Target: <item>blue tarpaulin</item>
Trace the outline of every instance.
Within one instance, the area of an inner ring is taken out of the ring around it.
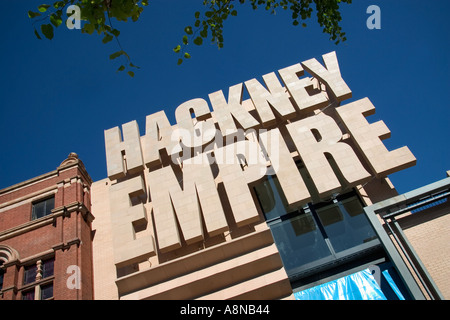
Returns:
[[[405,298],[397,286],[395,282],[391,276],[388,269],[387,269],[382,272],[382,273],[384,277],[387,281],[390,286],[399,299],[400,300],[405,300]]]
[[[343,277],[339,279],[322,284],[293,294],[296,300],[386,300],[386,298],[377,282],[372,275],[371,271],[368,269]]]

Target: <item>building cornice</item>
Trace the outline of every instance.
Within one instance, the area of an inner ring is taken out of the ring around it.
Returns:
[[[50,178],[59,176],[61,172],[74,167],[78,167],[79,170],[85,181],[90,185],[92,184],[92,180],[87,171],[83,163],[75,153],[70,153],[68,158],[61,163],[55,170],[13,185],[0,190],[0,196],[28,186],[33,184]]]
[[[94,220],[94,216],[83,203],[77,201],[67,205],[56,208],[52,210],[52,214],[43,217],[35,220],[30,221],[20,225],[0,232],[0,242],[10,238],[15,237],[47,225],[56,223],[56,219],[61,216],[65,217],[69,217],[72,212],[80,212],[82,215],[84,220],[90,223]]]
[[[32,193],[27,194],[21,197],[14,199],[10,201],[6,202],[0,204],[0,212],[11,209],[11,206],[18,204],[20,205],[26,202],[32,202],[37,197],[42,197],[47,195],[48,194],[55,194],[59,186],[55,185],[47,188],[42,189]]]

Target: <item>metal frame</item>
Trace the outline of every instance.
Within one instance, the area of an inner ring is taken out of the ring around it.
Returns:
[[[309,203],[303,206],[302,210],[306,213],[311,213],[312,217],[324,240],[330,252],[330,255],[286,271],[291,282],[295,282],[302,278],[312,273],[325,270],[333,266],[338,266],[355,258],[356,257],[360,257],[379,248],[381,249],[381,244],[378,238],[375,238],[366,243],[360,244],[351,248],[338,252],[336,252],[316,212],[315,205],[328,205],[336,201],[329,201],[331,202],[317,204]],[[276,225],[283,221],[289,220],[301,214],[299,209],[265,221],[269,227]],[[363,203],[357,192],[353,190],[336,198],[338,202],[347,198],[356,197],[360,202],[363,209]]]
[[[391,260],[399,275],[404,282],[412,297],[417,300],[424,300],[426,298],[410,271],[400,253],[376,216],[378,215],[383,219],[387,227],[393,236],[396,243],[406,258],[430,298],[438,300],[443,300],[444,298],[434,282],[412,246],[408,241],[395,217],[399,215],[421,207],[425,205],[450,196],[450,177],[398,196],[385,200],[364,208],[365,214],[374,228],[387,254]]]

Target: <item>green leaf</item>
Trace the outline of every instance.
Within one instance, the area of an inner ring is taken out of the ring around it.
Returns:
[[[62,22],[62,18],[56,14],[54,13],[52,13],[50,17],[50,22],[56,27],[58,27]]]
[[[198,19],[199,19],[200,14],[201,13],[197,11],[196,13],[195,11],[195,18]]]
[[[185,27],[184,31],[189,35],[192,35],[193,34],[192,27],[190,26],[186,26],[188,27]]]
[[[34,18],[41,15],[39,12],[36,12],[28,11],[28,17],[30,18]]]
[[[233,16],[237,16],[237,12],[238,11],[235,10],[231,11],[230,15],[231,14]]]
[[[34,29],[34,32],[36,36],[39,40],[43,40],[42,39],[36,29]]]
[[[39,6],[38,5],[38,10],[41,12],[46,12],[47,10],[50,6],[51,5],[43,4]]]
[[[112,41],[114,37],[112,35],[106,34],[104,38],[102,40],[103,43],[105,44],[111,41],[111,39]]]
[[[122,50],[121,50],[119,51],[118,51],[110,55],[110,58],[111,60],[115,59],[120,56],[126,53]]]
[[[184,55],[185,58],[188,59],[191,57],[189,53],[185,52]]]
[[[188,44],[188,38],[185,34],[183,37],[183,44],[186,45]]]
[[[128,71],[127,73],[130,77],[134,77],[134,72],[132,71]]]
[[[198,46],[202,45],[203,41],[202,37],[198,36],[200,37],[195,38],[193,42],[195,43],[193,44],[200,45]]]
[[[177,46],[172,50],[177,53],[181,50],[181,46],[179,45]]]
[[[95,27],[94,24],[90,23],[86,23],[85,25],[84,23],[83,30],[89,34],[91,34],[95,31]]]
[[[134,12],[136,13],[133,13],[131,17],[133,22],[135,22],[139,19],[140,13],[138,12]]]
[[[114,29],[110,32],[115,36],[118,37],[120,35],[120,31],[116,29]]]
[[[47,39],[51,40],[53,37],[54,36],[53,27],[51,24],[44,24],[42,25],[41,26],[41,31]]]
[[[65,6],[65,2],[63,1],[58,1],[54,3],[53,6],[55,9],[62,8]]]
[[[121,65],[117,70],[116,72],[119,72],[125,70],[125,66],[123,65]]]
[[[179,59],[178,60],[177,65],[181,65],[183,61],[181,58]]]
[[[148,0],[142,0],[142,5],[144,6],[148,6]]]

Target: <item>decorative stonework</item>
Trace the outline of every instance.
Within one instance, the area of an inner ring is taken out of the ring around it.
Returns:
[[[77,154],[73,152],[71,152],[68,156],[68,158],[63,161],[60,165],[60,167],[71,163],[75,163],[80,160],[79,159]]]
[[[16,263],[19,259],[19,255],[17,251],[9,246],[0,244],[0,259],[3,263],[3,267],[7,267],[9,265]]]

